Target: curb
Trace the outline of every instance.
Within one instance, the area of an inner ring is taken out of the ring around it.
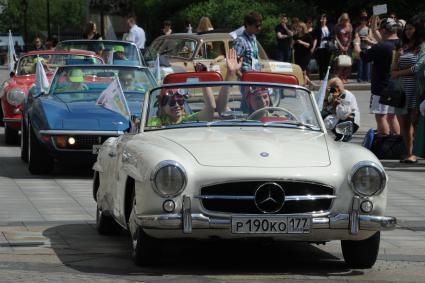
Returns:
[[[357,90],[364,91],[370,91],[371,86],[370,83],[352,83],[348,82],[350,83],[345,84],[345,88],[352,91],[359,91]],[[320,81],[312,81],[312,90],[314,91],[318,91],[320,88]]]

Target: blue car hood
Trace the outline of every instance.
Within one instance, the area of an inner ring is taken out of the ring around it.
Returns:
[[[64,103],[55,99],[48,99],[43,101],[43,106],[47,120],[50,129],[61,130],[82,130],[105,131],[123,131],[129,128],[129,120],[120,114],[107,109],[97,105],[96,106],[94,101]],[[141,112],[141,102],[129,102],[128,104],[132,115],[140,116]]]

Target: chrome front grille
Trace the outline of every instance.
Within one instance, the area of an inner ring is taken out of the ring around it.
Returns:
[[[195,197],[200,199],[202,204],[205,209],[210,211],[227,213],[254,214],[264,213],[259,209],[255,199],[256,192],[259,187],[268,182],[262,181],[251,181],[249,182],[237,182],[212,185],[201,188],[201,194]],[[316,213],[321,212],[325,212],[329,210],[335,197],[334,190],[332,187],[315,183],[292,181],[272,181],[284,190],[285,195],[285,199],[283,207],[275,213],[280,214]]]

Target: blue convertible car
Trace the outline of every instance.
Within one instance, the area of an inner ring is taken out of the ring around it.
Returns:
[[[146,67],[100,65],[72,65],[58,68],[53,79],[48,93],[39,93],[31,91],[24,106],[25,110],[21,126],[22,133],[21,148],[21,159],[28,162],[29,171],[34,174],[41,174],[50,172],[54,167],[55,162],[83,162],[89,164],[96,159],[97,151],[105,140],[112,136],[118,136],[129,129],[129,120],[122,115],[95,104],[98,97],[111,83],[114,79],[118,78],[132,116],[141,117],[141,109],[145,93],[156,84],[154,78]]]

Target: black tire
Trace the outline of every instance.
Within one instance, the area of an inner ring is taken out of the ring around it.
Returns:
[[[21,124],[21,160],[26,163],[28,162],[28,133],[25,125],[25,121],[22,121]]]
[[[96,171],[94,171],[93,182],[92,189],[93,193],[93,197],[96,202],[97,200],[97,192],[99,188],[100,182],[99,177],[99,173]]]
[[[379,250],[380,240],[380,233],[378,230],[374,235],[367,239],[358,241],[344,240],[341,241],[341,244],[343,256],[346,263],[350,268],[361,269],[371,268],[375,264]]]
[[[52,158],[48,155],[46,151],[40,144],[30,127],[28,130],[29,134],[28,133],[29,138],[28,145],[28,167],[29,171],[33,174],[45,174],[49,173],[53,170],[54,166],[54,162]]]
[[[122,232],[123,228],[115,221],[113,217],[106,212],[102,211],[97,205],[96,218],[96,228],[99,234],[104,235],[118,235]]]
[[[19,144],[19,130],[18,130],[11,128],[6,124],[5,123],[5,128],[4,133],[5,143],[10,145],[14,145]]]
[[[161,254],[161,250],[159,244],[157,240],[149,236],[145,233],[141,227],[138,227],[136,234],[132,236],[132,252],[131,256],[134,263],[139,266],[145,266],[152,265],[158,263]]]
[[[142,227],[138,226],[137,230],[132,236],[132,251],[131,256],[134,263],[139,266],[146,266],[154,264],[158,262],[161,255],[161,250],[159,242],[155,239],[149,236],[143,231]],[[132,215],[134,212],[134,207],[135,203],[134,196],[133,192],[133,198],[132,205],[133,203],[132,211]]]

